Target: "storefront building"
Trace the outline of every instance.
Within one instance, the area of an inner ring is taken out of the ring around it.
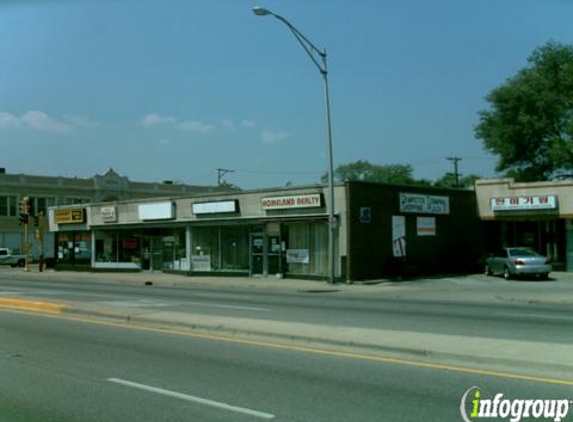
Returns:
[[[158,199],[134,200],[52,207],[49,213],[50,229],[56,233],[58,268],[118,271],[164,271],[195,275],[228,275],[290,277],[326,279],[328,275],[328,189],[321,185]],[[335,186],[335,213],[337,220],[337,234],[335,240],[335,277],[340,280],[358,280],[379,278],[414,268],[421,273],[460,270],[482,251],[458,236],[475,232],[478,222],[474,193],[470,191],[410,187],[352,182]],[[450,256],[445,260],[438,257],[443,253]]]
[[[44,218],[49,207],[56,206],[121,200],[211,193],[212,192],[226,192],[239,190],[228,185],[212,186],[188,185],[166,181],[154,183],[133,181],[111,169],[89,178],[61,177],[7,173],[5,168],[0,167],[0,247],[10,248],[16,254],[24,254],[25,245],[29,244],[30,258],[37,259],[41,253],[48,262],[55,258],[54,239],[52,233],[45,233],[48,228]],[[28,198],[31,225],[27,239],[23,227],[19,222],[19,204],[24,198]]]
[[[485,228],[487,232],[488,246],[489,251],[506,246],[528,246],[552,259],[554,269],[573,272],[573,194],[573,181],[554,181],[527,183],[517,183],[511,178],[500,179],[478,180],[476,184],[476,193],[480,218],[486,223]]]

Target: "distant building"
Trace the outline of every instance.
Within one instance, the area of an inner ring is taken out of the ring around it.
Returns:
[[[109,168],[104,174],[89,178],[61,177],[19,174],[7,174],[5,168],[0,168],[0,247],[9,247],[16,253],[22,253],[24,241],[23,229],[19,224],[19,202],[25,197],[30,197],[30,215],[35,216],[41,212],[47,217],[47,209],[51,206],[65,205],[158,197],[203,194],[234,191],[239,190],[226,185],[217,187],[188,185],[166,181],[158,183],[140,182],[132,181]],[[33,223],[33,218],[31,218],[29,241],[32,246],[31,255],[37,257],[40,249]],[[46,234],[43,240],[45,256],[53,256],[54,238],[53,234]],[[47,219],[44,223],[47,232]]]

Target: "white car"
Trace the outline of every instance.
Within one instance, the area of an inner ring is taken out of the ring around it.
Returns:
[[[0,248],[0,265],[10,265],[13,267],[19,266],[20,267],[25,267],[25,259],[24,255],[13,255],[10,249],[6,248]]]

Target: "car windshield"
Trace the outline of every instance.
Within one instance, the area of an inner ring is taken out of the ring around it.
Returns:
[[[540,256],[536,252],[531,249],[527,248],[514,248],[508,250],[509,252],[509,256],[514,257],[529,257]]]

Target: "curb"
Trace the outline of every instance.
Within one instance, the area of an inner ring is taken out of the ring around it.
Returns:
[[[63,303],[47,302],[36,301],[20,299],[10,298],[0,298],[0,308],[12,309],[59,315],[67,312],[67,307]]]

